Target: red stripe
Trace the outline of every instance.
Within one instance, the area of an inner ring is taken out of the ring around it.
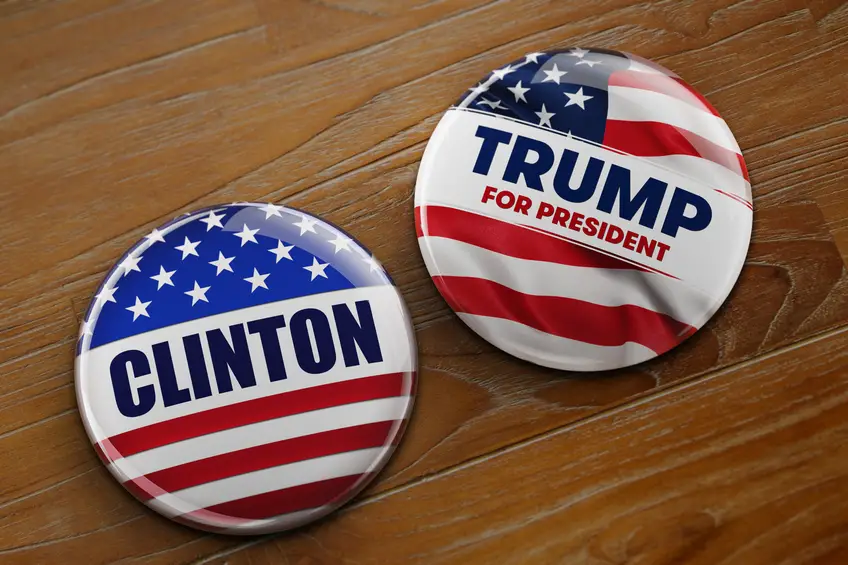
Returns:
[[[433,278],[437,287],[453,309],[458,312],[512,320],[546,333],[578,341],[604,346],[619,346],[629,342],[641,344],[660,354],[672,348],[697,330],[669,316],[636,305],[603,306],[571,298],[529,295],[489,280],[468,277],[438,276]]]
[[[140,501],[144,502],[168,493],[166,490],[151,482],[144,477],[140,477],[140,478],[123,483],[123,486],[135,497]]]
[[[198,460],[150,473],[141,478],[129,481],[124,485],[142,500],[146,500],[167,492],[172,492],[233,476],[314,458],[385,445],[397,421],[383,421],[327,431],[269,443]]]
[[[106,454],[108,448],[108,444],[104,444],[104,446],[96,442],[93,446],[95,452],[98,457],[104,464],[108,465],[112,461]]]
[[[352,490],[364,475],[352,475],[343,477],[335,478],[278,490],[223,503],[209,507],[203,510],[245,519],[263,519],[284,514],[331,504],[352,494]]]
[[[698,92],[679,78],[634,71],[618,71],[611,74],[609,80],[609,86],[615,86],[635,88],[652,91],[670,96],[687,103],[695,107],[711,113],[716,116],[720,116],[717,110]]]
[[[417,206],[414,209],[414,220],[416,232],[416,237],[421,237],[423,234],[421,222],[421,208]]]
[[[125,457],[150,449],[228,429],[286,416],[335,406],[376,399],[406,395],[404,388],[408,373],[391,373],[317,386],[245,401],[192,414],[153,424],[107,438],[121,456]]]
[[[571,242],[561,237],[470,212],[441,206],[425,206],[423,213],[426,217],[426,235],[449,238],[460,241],[498,253],[521,259],[543,261],[565,265],[610,269],[649,270],[642,267]]]
[[[700,157],[723,166],[749,181],[747,168],[741,155],[718,145],[692,132],[667,124],[656,122],[641,122],[609,120],[606,125],[603,144],[607,146],[635,156],[653,157],[678,154]]]

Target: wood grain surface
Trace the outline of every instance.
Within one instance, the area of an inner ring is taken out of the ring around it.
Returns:
[[[164,0],[160,1],[0,0],[0,237],[4,251],[0,282],[0,564],[80,563],[385,564],[405,563],[772,564],[848,564],[848,29],[848,4],[842,1],[725,0],[603,1],[473,0]],[[420,350],[420,394],[408,433],[387,469],[352,505],[320,523],[288,534],[262,538],[231,538],[194,531],[162,519],[129,496],[97,461],[79,419],[73,389],[73,345],[81,315],[103,275],[126,248],[158,224],[195,207],[236,200],[264,200],[296,206],[338,223],[376,253],[401,288],[415,320]],[[750,169],[755,199],[754,233],[746,267],[729,300],[708,325],[675,351],[635,368],[587,376],[542,369],[504,355],[471,333],[449,310],[427,277],[414,235],[411,202],[417,166],[429,135],[445,108],[485,73],[530,51],[574,45],[622,49],[654,59],[678,73],[707,96],[735,133]]]

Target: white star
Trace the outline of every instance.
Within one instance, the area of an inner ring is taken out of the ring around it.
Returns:
[[[527,101],[524,94],[530,90],[530,88],[524,88],[522,85],[522,81],[518,81],[514,87],[508,87],[507,89],[514,94],[516,102],[522,101],[526,103]]]
[[[379,271],[382,267],[375,257],[371,256],[369,257],[363,258],[363,262],[369,265],[369,272]]]
[[[545,53],[535,52],[533,53],[527,54],[525,57],[525,62],[529,62],[538,63],[538,57],[543,55],[544,57]]]
[[[334,254],[338,253],[341,250],[350,251],[349,247],[351,240],[341,234],[337,234],[335,239],[328,241],[335,247]]]
[[[267,250],[276,256],[275,264],[284,258],[289,260],[293,260],[289,252],[295,247],[292,245],[287,246],[283,244],[281,240],[278,240],[277,248]]]
[[[224,213],[219,215],[214,212],[216,211],[211,211],[208,216],[199,220],[200,222],[205,223],[207,226],[206,232],[210,231],[214,227],[224,228],[221,223],[221,219],[224,217]]]
[[[263,210],[266,213],[265,218],[266,220],[273,216],[282,217],[280,212],[284,207],[276,205],[269,203],[259,209]]]
[[[210,288],[209,286],[205,287],[200,287],[197,281],[195,281],[193,289],[184,293],[192,298],[192,307],[199,301],[209,302],[205,295]]]
[[[543,104],[540,112],[534,112],[540,119],[539,125],[544,126],[552,127],[550,120],[556,114],[547,111],[545,105]]]
[[[143,302],[140,301],[139,297],[136,297],[134,305],[126,308],[126,310],[133,312],[133,322],[140,316],[150,317],[147,312],[147,308],[151,303],[151,301]]]
[[[157,290],[161,289],[165,285],[175,286],[170,278],[174,275],[175,271],[165,271],[161,265],[159,274],[149,277],[157,282]]]
[[[579,61],[578,61],[575,66],[580,65],[584,65],[582,64],[589,65],[591,69],[594,65],[598,65],[602,64],[602,61],[592,61],[584,59]]]
[[[142,258],[141,256],[137,257],[131,256],[133,255],[128,255],[120,264],[119,266],[124,269],[123,276],[127,275],[129,272],[134,271],[140,272],[140,267],[139,269],[138,264]]]
[[[471,92],[475,94],[480,94],[484,93],[488,91],[488,86],[484,85],[486,84],[481,83],[471,89]]]
[[[554,64],[551,70],[543,70],[546,76],[542,82],[546,82],[551,81],[560,84],[560,79],[568,72],[559,70],[556,64]]]
[[[182,252],[181,260],[185,260],[189,255],[199,256],[196,249],[200,242],[199,240],[195,242],[190,241],[188,237],[185,237],[182,245],[174,247]]]
[[[296,222],[292,225],[298,226],[300,229],[300,235],[304,235],[307,231],[318,234],[317,233],[314,226],[317,222],[317,220],[309,218],[306,216],[302,216],[300,222]]]
[[[489,101],[491,100],[482,99],[476,103],[481,106],[486,105],[494,109],[505,109],[506,107],[502,105],[499,100]]]
[[[317,258],[313,257],[313,262],[311,266],[303,268],[311,273],[311,277],[310,281],[314,281],[318,277],[328,278],[324,271],[329,264],[328,263],[320,264],[317,260]]]
[[[219,251],[219,255],[217,260],[208,263],[216,267],[216,276],[221,274],[221,272],[225,271],[234,272],[230,264],[234,259],[236,257],[225,257],[222,252]]]
[[[578,105],[581,109],[585,110],[584,103],[589,100],[593,98],[593,96],[584,95],[582,86],[577,92],[573,94],[566,92],[564,93],[569,99],[565,106],[566,107],[573,105]]]
[[[145,240],[146,239],[152,244],[156,242],[163,242],[165,241],[161,231],[155,228],[154,228],[151,233],[145,236]]]
[[[574,47],[576,48],[571,49],[568,55],[571,56],[577,57],[581,59],[587,54],[589,53],[589,51],[579,48]]]
[[[251,283],[252,287],[251,289],[251,293],[260,287],[268,290],[265,280],[270,274],[260,274],[256,268],[253,268],[253,276],[242,279],[247,282]]]
[[[258,243],[255,237],[255,234],[258,233],[259,229],[250,230],[246,224],[243,224],[243,228],[241,232],[233,234],[241,239],[241,246],[244,246],[248,242]]]
[[[516,70],[512,68],[511,65],[507,65],[505,68],[494,71],[491,73],[499,79],[499,80],[503,80],[506,75]]]
[[[96,295],[96,299],[102,303],[111,302],[116,303],[114,296],[114,294],[118,288],[117,286],[110,288],[104,288]]]

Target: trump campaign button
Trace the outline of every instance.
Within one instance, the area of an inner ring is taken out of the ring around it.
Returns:
[[[373,478],[392,454],[414,402],[417,356],[415,338],[403,299],[386,272],[368,251],[336,227],[304,212],[271,204],[238,203],[186,214],[150,233],[129,250],[105,278],[89,308],[80,333],[76,361],[76,391],[82,420],[98,455],[123,486],[152,509],[179,522],[212,532],[252,534],[290,529],[323,516],[352,498]]]
[[[633,55],[609,50],[575,48],[532,53],[495,71],[464,94],[443,116],[426,147],[415,187],[415,217],[420,250],[435,284],[449,305],[472,330],[507,353],[544,366],[573,370],[613,369],[639,363],[670,350],[703,326],[727,297],[740,273],[749,245],[753,210],[749,178],[739,147],[724,120],[705,98],[668,69]]]

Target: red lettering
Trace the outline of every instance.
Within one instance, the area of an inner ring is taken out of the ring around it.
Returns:
[[[662,243],[658,243],[659,251],[657,258],[660,261],[662,261],[664,257],[666,251],[670,250],[670,246],[666,244]]]
[[[585,234],[589,236],[593,236],[597,233],[599,224],[599,220],[597,218],[589,216],[586,220],[586,222],[583,230]]]
[[[569,212],[565,209],[557,206],[552,222],[559,225],[563,227],[567,227],[566,223],[567,223],[569,216]]]
[[[653,257],[655,250],[657,242],[656,240],[651,239],[641,236],[637,245],[636,249],[637,253],[641,253],[646,255],[649,257]]]
[[[610,224],[605,238],[604,239],[608,242],[615,244],[619,243],[623,240],[624,236],[624,231],[620,228],[614,225]]]
[[[569,224],[569,229],[576,231],[580,231],[581,227],[585,218],[584,214],[578,213],[571,214],[571,220]]]
[[[554,206],[546,202],[541,202],[538,210],[536,214],[536,218],[539,219],[546,217],[552,216],[555,209]]]
[[[523,215],[528,215],[528,210],[532,203],[531,199],[528,197],[523,195],[519,195],[514,209],[515,212],[525,214]]]
[[[511,191],[503,190],[497,194],[496,201],[497,205],[503,209],[507,209],[512,208],[515,202],[515,196]]]
[[[483,196],[481,202],[486,203],[488,200],[492,200],[494,198],[494,194],[497,192],[497,188],[491,186],[487,186],[484,191]]]
[[[639,236],[637,233],[631,231],[627,231],[623,244],[624,247],[629,250],[634,250],[635,248],[636,241]]]

